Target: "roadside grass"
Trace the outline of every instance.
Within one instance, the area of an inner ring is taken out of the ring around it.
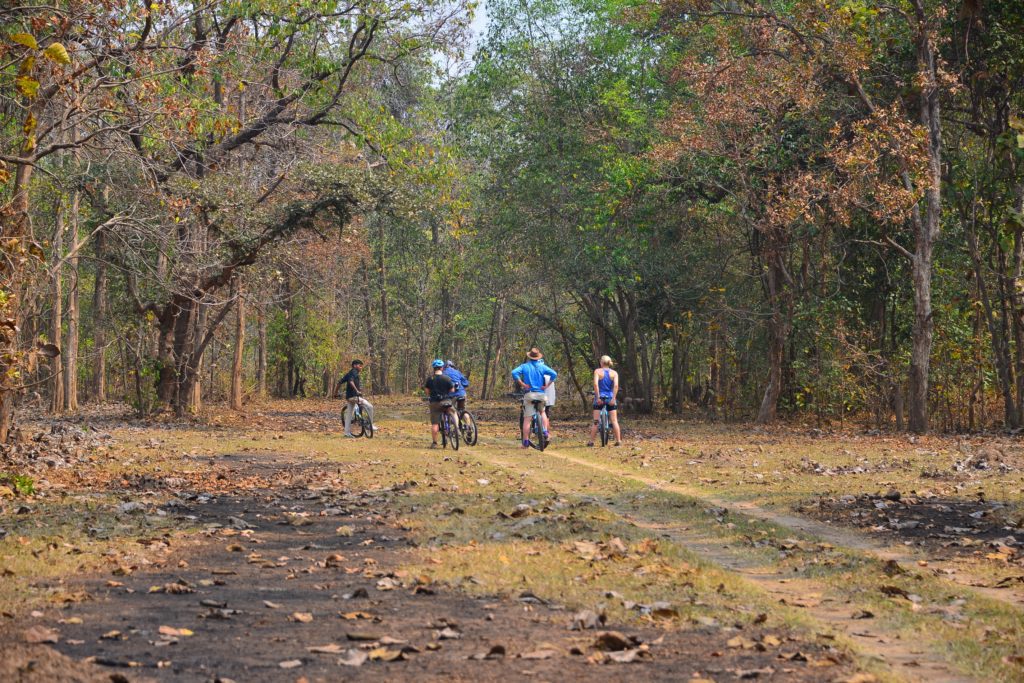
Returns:
[[[134,567],[160,561],[160,557],[180,536],[167,519],[141,514],[119,515],[114,512],[115,498],[99,494],[88,499],[69,497],[57,501],[29,502],[33,509],[30,513],[3,512],[0,516],[0,526],[8,531],[0,543],[0,611],[15,616],[33,609],[89,599],[87,595],[65,589],[65,578],[103,570],[129,574]]]

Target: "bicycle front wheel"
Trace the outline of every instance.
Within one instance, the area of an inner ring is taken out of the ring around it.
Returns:
[[[363,435],[367,438],[373,438],[375,429],[371,419],[367,415],[364,419],[362,423],[363,427]]]
[[[353,434],[356,437],[360,437],[364,436],[365,428],[364,418],[361,413],[357,413],[354,417],[352,422]]]
[[[474,416],[467,411],[462,414],[460,421],[460,427],[462,431],[465,444],[469,446],[474,446],[477,442],[478,432]]]
[[[448,425],[449,437],[453,450],[457,451],[459,448],[459,430],[456,426],[452,418],[449,418]]]

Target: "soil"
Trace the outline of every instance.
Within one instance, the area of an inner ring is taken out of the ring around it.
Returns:
[[[409,575],[400,569],[414,543],[390,512],[397,497],[409,495],[404,485],[381,491],[348,491],[337,485],[325,463],[296,462],[282,456],[246,453],[231,456],[217,493],[178,491],[168,504],[144,504],[136,514],[164,514],[186,526],[206,528],[201,542],[174,544],[165,560],[148,566],[118,568],[116,575],[83,577],[76,581],[93,599],[43,611],[43,616],[6,623],[0,632],[0,680],[25,681],[299,681],[351,679],[476,681],[580,679],[594,677],[609,681],[686,680],[697,673],[714,680],[834,681],[854,670],[826,646],[788,639],[785,631],[702,627],[685,630],[606,624],[599,629],[620,632],[633,641],[628,649],[636,651],[633,663],[608,663],[611,656],[595,647],[598,631],[569,631],[572,612],[528,595],[477,597]],[[17,645],[27,628],[37,625],[58,629],[60,638],[53,648]],[[728,640],[738,634],[756,643],[767,634],[777,637],[783,645],[766,651],[729,647]],[[124,482],[141,494],[159,487],[159,482],[143,478]],[[312,653],[308,648],[328,646],[329,654]],[[362,666],[345,666],[341,660],[364,660]],[[327,417],[305,415],[315,423]]]
[[[991,554],[1004,554],[1006,563],[1024,568],[1024,529],[1017,526],[1019,515],[1015,508],[999,502],[975,501],[937,497],[921,497],[890,492],[884,495],[869,495],[833,497],[822,497],[797,509],[799,513],[834,524],[868,530],[882,538],[924,547],[931,556],[941,559],[985,556]]]

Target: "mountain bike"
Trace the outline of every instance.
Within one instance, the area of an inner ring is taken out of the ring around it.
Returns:
[[[367,412],[363,410],[361,399],[355,405],[352,423],[352,432],[354,437],[360,437],[373,438],[375,429],[372,420]]]
[[[442,406],[446,409],[442,412],[439,429],[442,441],[442,447],[447,447],[450,442],[453,450],[459,450],[460,430],[456,418],[451,409],[452,403],[449,401],[443,401]]]

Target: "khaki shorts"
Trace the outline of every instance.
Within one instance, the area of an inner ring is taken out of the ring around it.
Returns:
[[[442,415],[446,410],[450,409],[452,404],[451,401],[440,401],[436,402],[432,401],[429,404],[429,409],[430,423],[433,425],[440,425]]]
[[[528,392],[523,397],[523,404],[525,417],[530,418],[537,412],[534,408],[533,401],[539,400],[542,410],[546,403],[546,397],[544,392]]]

